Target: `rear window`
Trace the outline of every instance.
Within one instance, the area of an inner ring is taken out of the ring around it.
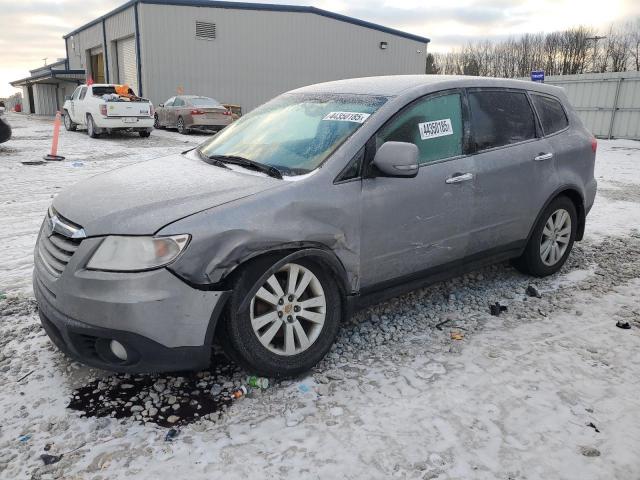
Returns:
[[[534,115],[526,95],[524,92],[484,90],[470,92],[469,99],[471,112],[473,140],[477,151],[511,144],[535,138],[536,134]]]
[[[195,97],[188,100],[193,106],[198,107],[219,107],[222,105],[216,100],[211,98],[205,97]]]
[[[95,86],[92,88],[92,92],[94,96],[96,96],[100,97],[104,95],[116,94],[115,86],[108,85],[106,86]],[[129,87],[128,90],[128,94],[131,95],[135,95],[134,91]]]
[[[565,112],[560,102],[550,97],[537,94],[532,94],[531,97],[540,119],[545,135],[549,135],[564,129],[568,126],[568,120]]]

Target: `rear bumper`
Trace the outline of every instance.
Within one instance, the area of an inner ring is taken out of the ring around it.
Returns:
[[[154,124],[154,117],[129,117],[137,119],[135,122],[125,122],[123,117],[105,117],[98,115],[93,118],[95,126],[101,129],[134,129],[138,130],[143,129],[152,129]]]
[[[209,128],[214,129],[220,129],[232,123],[232,117],[227,115],[225,119],[210,119],[203,115],[197,115],[191,116],[185,122],[185,127],[193,129],[205,129]]]
[[[59,348],[70,356],[86,364],[103,369],[124,372],[150,372],[200,369],[208,366],[215,328],[229,292],[203,291],[192,288],[166,269],[135,273],[116,273],[89,271],[83,268],[100,240],[90,238],[82,241],[59,277],[51,274],[36,248],[33,285],[42,323],[48,335]],[[112,339],[124,345],[127,352],[126,362],[119,359],[111,352],[109,345]]]

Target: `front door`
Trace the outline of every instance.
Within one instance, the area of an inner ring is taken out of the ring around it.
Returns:
[[[398,141],[414,143],[418,146],[420,167],[418,175],[414,178],[390,178],[376,175],[373,166],[363,182],[363,208],[361,236],[361,289],[365,290],[383,282],[396,280],[464,258],[467,254],[469,242],[469,226],[473,213],[475,170],[473,158],[463,154],[464,128],[461,92],[449,91],[419,99],[406,107],[381,129],[375,136],[375,149],[387,141]]]

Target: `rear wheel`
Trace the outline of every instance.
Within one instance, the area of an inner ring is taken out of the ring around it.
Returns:
[[[69,112],[66,109],[64,112],[64,121],[65,129],[68,131],[75,131],[77,127],[77,123],[76,125],[71,119]]]
[[[187,134],[189,133],[189,129],[185,127],[185,125],[183,117],[179,116],[177,122],[177,131],[181,134]]]
[[[546,207],[538,221],[522,256],[513,262],[517,269],[525,273],[541,277],[555,273],[564,265],[574,243],[577,229],[577,215],[575,206],[571,199],[565,196],[559,196]]]
[[[149,137],[151,133],[150,131],[139,131],[139,133],[140,137],[145,138]]]
[[[99,135],[96,130],[96,128],[93,119],[91,115],[87,115],[87,132],[90,138],[97,138]]]
[[[318,263],[305,259],[299,259],[293,262],[285,264],[262,281],[264,271],[248,268],[238,275],[221,332],[220,343],[228,356],[250,372],[265,376],[284,377],[295,375],[309,370],[321,360],[332,345],[338,330],[341,316],[341,296],[332,277]]]

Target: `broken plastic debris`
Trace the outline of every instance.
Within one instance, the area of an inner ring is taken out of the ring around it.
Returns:
[[[268,378],[262,377],[253,376],[249,376],[246,381],[247,385],[254,388],[266,389],[269,385],[269,382]]]
[[[62,459],[63,455],[63,454],[58,455],[42,454],[40,457],[44,463],[44,465],[49,465],[54,464],[58,462]]]
[[[540,292],[536,286],[534,285],[529,285],[526,290],[526,294],[530,297],[541,298],[542,296]]]
[[[302,383],[298,385],[298,390],[302,393],[308,393],[310,390],[308,386],[306,384]]]
[[[31,437],[30,433],[19,437],[18,440],[23,443],[27,442]]]
[[[623,329],[630,329],[631,327],[631,325],[626,321],[619,320],[616,324],[617,327]]]
[[[164,439],[166,441],[164,442],[169,442],[173,441],[174,438],[178,436],[179,432],[180,431],[174,428],[172,428],[167,431],[167,432]]]
[[[452,331],[450,334],[451,339],[454,340],[463,340],[464,338],[464,334],[461,332],[456,331]]]
[[[502,305],[498,302],[495,302],[495,304],[490,304],[490,314],[494,316],[498,316],[503,312],[507,311],[507,306]]]
[[[247,395],[248,391],[247,387],[246,386],[242,386],[232,392],[231,394],[231,398],[236,400],[242,398]]]

